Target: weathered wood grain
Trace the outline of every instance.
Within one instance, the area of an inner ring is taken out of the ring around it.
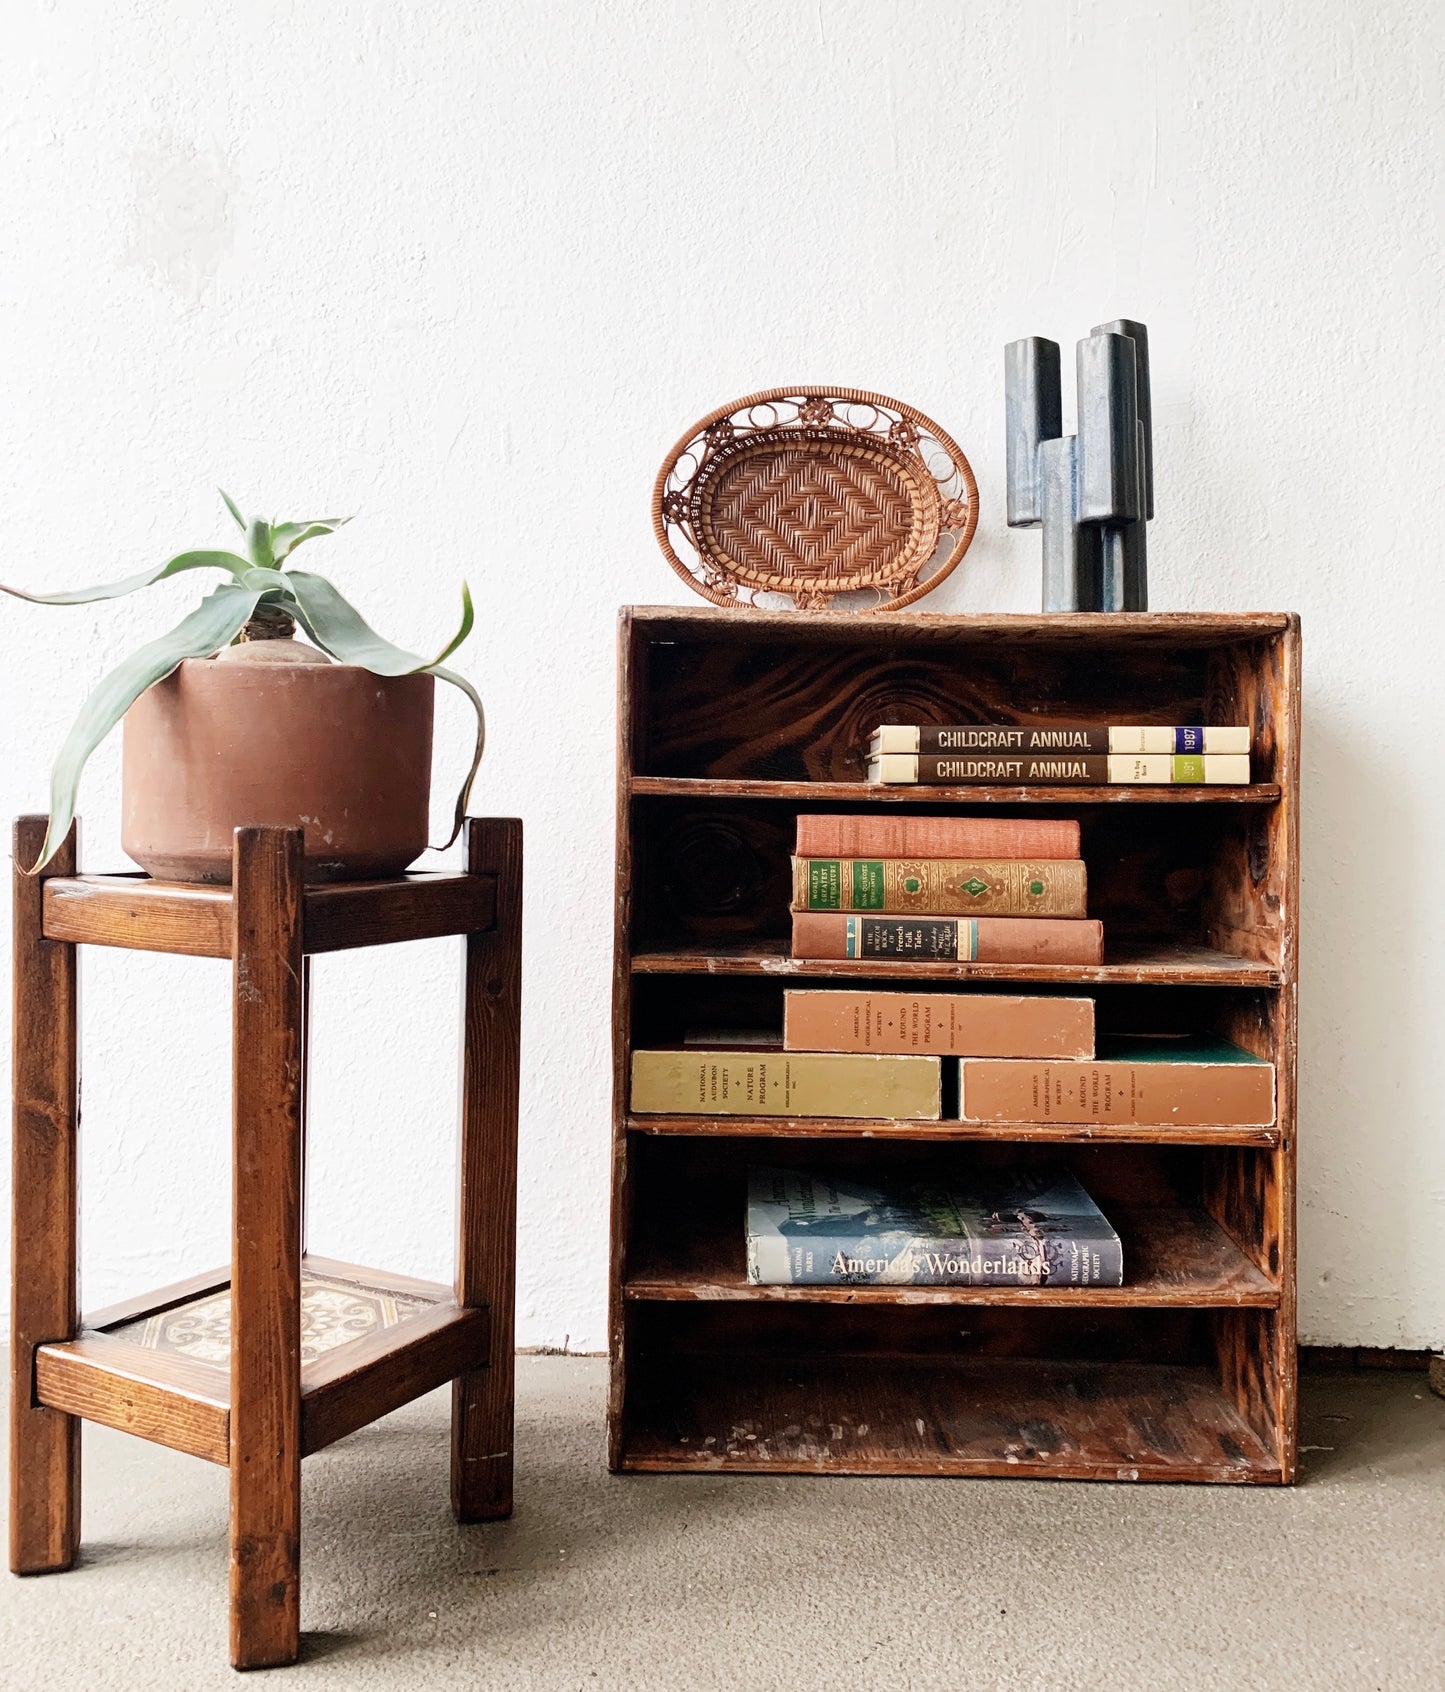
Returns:
[[[453,1299],[453,1288],[447,1284],[355,1264],[305,1251],[302,1260],[303,1279],[313,1276],[343,1281],[357,1286],[435,1303],[450,1303]]]
[[[213,958],[231,956],[232,903],[230,887],[195,886],[158,882],[138,874],[59,878],[46,883],[43,919],[47,936],[66,941]]]
[[[957,1120],[917,1121],[894,1119],[670,1116],[630,1115],[624,1118],[626,1129],[647,1135],[679,1135],[702,1138],[763,1136],[807,1140],[866,1139],[922,1141],[1076,1144],[1099,1143],[1211,1146],[1245,1145],[1259,1147],[1275,1146],[1281,1137],[1278,1127],[1190,1127],[1007,1122],[975,1123]]]
[[[627,1307],[622,1286],[632,1231],[627,1119],[633,1018],[633,886],[638,867],[634,857],[632,787],[637,771],[647,763],[650,714],[645,708],[648,674],[648,645],[635,626],[630,608],[619,613],[617,653],[615,904],[612,999],[612,1045],[613,1065],[610,1176],[607,1444],[609,1469],[618,1469],[626,1390],[628,1343]]]
[[[232,1272],[228,1266],[205,1271],[84,1314],[81,1325],[86,1331],[105,1332],[142,1320],[223,1290],[229,1287]]]
[[[723,613],[698,606],[628,606],[627,617],[650,642],[665,642],[716,634],[729,625],[743,621],[742,637],[760,643],[833,643],[848,645],[870,640],[956,647],[962,642],[983,645],[1080,645],[1096,651],[1119,645],[1130,649],[1149,644],[1210,647],[1284,633],[1298,619],[1287,613],[1252,612],[1236,613],[1160,612],[1109,614],[1107,625],[1095,614],[1061,613],[936,614],[930,613],[888,614],[871,623],[854,612],[779,612],[752,610]]]
[[[455,1378],[488,1366],[490,1341],[490,1312],[484,1308],[460,1308],[448,1296],[446,1300],[390,1328],[382,1329],[338,1347],[303,1367],[301,1413],[303,1455],[308,1455]]]
[[[225,1467],[230,1461],[230,1390],[227,1372],[171,1353],[144,1348],[109,1334],[85,1331],[73,1341],[41,1347],[37,1357],[37,1392],[42,1402],[82,1418],[176,1449]]]
[[[484,1307],[490,1314],[490,1345],[486,1368],[470,1368],[453,1383],[452,1509],[459,1522],[508,1517],[513,1504],[514,1339],[517,1138],[522,968],[522,823],[516,819],[471,819],[467,826],[468,873],[495,883],[496,923],[489,931],[469,934],[465,942],[459,1152],[459,1207],[456,1300],[463,1307]]]
[[[1093,1307],[1275,1308],[1279,1302],[1279,1288],[1255,1267],[1233,1239],[1203,1211],[1171,1208],[1111,1211],[1110,1218],[1123,1242],[1127,1284],[1118,1287],[902,1286],[754,1286],[747,1283],[744,1241],[732,1208],[711,1207],[704,1198],[691,1209],[689,1227],[682,1235],[653,1240],[624,1284],[628,1300],[780,1300],[804,1303],[846,1303]]]
[[[239,1669],[294,1662],[299,1648],[300,1470],[300,1315],[302,1112],[302,831],[277,828],[238,829],[234,858],[233,1069],[233,1175],[230,1520],[230,1661]]]
[[[632,973],[679,975],[766,975],[778,978],[822,978],[839,980],[997,982],[1120,985],[1278,987],[1282,972],[1271,966],[1195,944],[1111,944],[1106,930],[1103,965],[998,964],[877,959],[855,962],[798,959],[787,957],[784,942],[752,940],[733,946],[715,944],[630,954]]]
[[[497,893],[495,877],[484,874],[435,874],[415,874],[377,883],[339,883],[308,887],[304,899],[303,948],[310,954],[478,932],[490,928],[495,921]]]
[[[1065,805],[1190,805],[1211,804],[1268,806],[1280,798],[1278,783],[1260,783],[1232,786],[1183,785],[1154,787],[1123,784],[1100,786],[1047,784],[907,785],[873,785],[863,781],[787,781],[698,777],[636,776],[629,783],[632,796],[695,799],[749,798],[812,806],[845,803],[850,807],[896,806]]]
[[[13,835],[13,1047],[10,1480],[9,1566],[18,1574],[61,1572],[73,1564],[80,1531],[80,1421],[36,1400],[34,1373],[37,1347],[73,1338],[77,1325],[77,1138],[79,1115],[76,954],[73,945],[43,937],[43,892],[50,877],[75,874],[78,848],[78,821],[41,876],[24,873],[39,857],[48,830],[45,816],[24,816],[16,822]]]
[[[233,887],[188,885],[155,881],[140,875],[48,877],[44,885],[44,932],[55,940],[225,959],[232,955]],[[421,872],[385,881],[309,885],[304,891],[303,950],[310,954],[474,932],[490,927],[495,919],[495,884],[490,877]]]
[[[642,1376],[623,1439],[622,1468],[634,1471],[690,1470],[710,1472],[997,1476],[1127,1480],[1279,1483],[1280,1466],[1202,1367],[991,1359],[987,1364],[838,1357],[786,1361],[742,1357],[676,1358]]]

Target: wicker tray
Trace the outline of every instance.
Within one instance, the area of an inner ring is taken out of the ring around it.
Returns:
[[[653,522],[658,541],[671,566],[696,591],[719,606],[759,605],[762,595],[789,596],[798,609],[825,609],[845,595],[844,608],[895,609],[921,598],[956,567],[973,539],[978,517],[977,487],[969,462],[951,438],[921,412],[887,396],[843,388],[796,387],[768,390],[721,407],[697,423],[668,454],[653,489]]]

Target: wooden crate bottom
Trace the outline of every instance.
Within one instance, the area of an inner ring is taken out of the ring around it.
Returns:
[[[642,1380],[632,1391],[619,1467],[624,1470],[922,1476],[1010,1476],[1106,1480],[1281,1483],[1281,1465],[1225,1396],[1211,1370],[1203,1367],[1005,1359],[983,1363],[939,1363],[912,1359],[837,1357],[806,1362],[720,1354],[669,1359],[665,1367],[642,1365]]]

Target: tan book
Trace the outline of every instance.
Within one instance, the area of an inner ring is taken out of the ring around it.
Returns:
[[[1090,1059],[1094,1052],[1094,1002],[1087,998],[868,990],[797,989],[784,993],[784,1046],[789,1050],[1018,1058]]]
[[[787,1052],[780,1050],[704,1050],[695,1048],[635,1051],[632,1058],[631,1111],[640,1114],[688,1114],[740,1116],[940,1119],[942,1110],[942,1065],[939,1057]]]
[[[897,914],[1025,916],[1076,918],[1086,915],[1086,869],[1081,859],[1040,860],[809,858],[793,858],[793,910],[838,910]]]
[[[973,1122],[1032,1122],[1197,1127],[1269,1126],[1275,1122],[1275,1066],[1219,1038],[1101,1040],[1097,1060],[1076,1062],[966,1058],[961,1061],[961,1118]]]
[[[1080,854],[1080,825],[1076,819],[1059,819],[816,813],[800,813],[797,819],[796,855],[805,857],[958,858],[1076,859]]]

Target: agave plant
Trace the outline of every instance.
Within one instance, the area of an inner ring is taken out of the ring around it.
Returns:
[[[283,522],[244,518],[234,501],[221,489],[227,509],[244,533],[246,556],[220,549],[183,552],[153,570],[110,584],[54,594],[36,594],[0,584],[0,590],[35,603],[66,605],[118,598],[188,570],[219,570],[228,577],[173,629],[139,649],[107,675],[86,700],[53,766],[48,833],[32,873],[45,865],[65,838],[73,821],[80,776],[91,753],[148,687],[170,675],[185,658],[208,658],[239,639],[288,637],[298,623],[317,646],[335,658],[384,677],[426,672],[454,685],[470,699],[478,718],[475,750],[457,799],[449,845],[459,831],[484,744],[485,728],[481,699],[470,683],[443,663],[470,634],[475,616],[468,586],[462,585],[463,613],[459,629],[435,657],[423,657],[396,647],[379,636],[324,576],[283,567],[298,545],[336,531],[349,518]]]

